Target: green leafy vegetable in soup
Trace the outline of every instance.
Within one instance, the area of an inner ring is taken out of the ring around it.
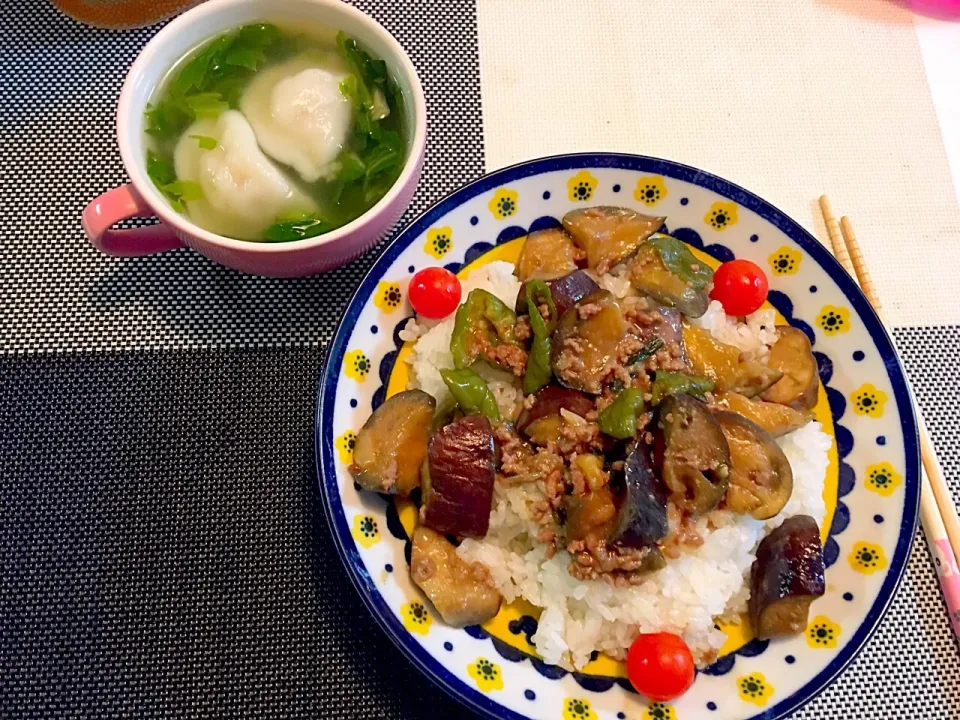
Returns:
[[[333,42],[329,32],[257,23],[224,33],[195,50],[171,70],[145,111],[148,175],[174,208],[205,229],[225,236],[254,241],[285,242],[314,237],[338,228],[363,214],[382,198],[399,177],[407,156],[407,130],[402,95],[382,59],[373,56],[341,31]]]

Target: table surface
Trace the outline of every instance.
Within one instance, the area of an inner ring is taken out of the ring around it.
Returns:
[[[98,255],[84,240],[78,215],[89,198],[126,180],[115,144],[114,105],[126,68],[158,27],[121,33],[89,29],[59,15],[43,0],[8,7],[0,32],[0,579],[0,713],[5,717],[342,717],[395,718],[464,717],[467,713],[419,675],[378,630],[348,581],[322,516],[313,457],[313,409],[325,342],[376,251],[323,277],[284,281],[241,276],[185,250],[154,257],[121,260]],[[960,498],[960,409],[941,390],[956,383],[960,332],[960,95],[960,25],[913,17],[900,3],[851,0],[672,3],[665,0],[579,2],[356,0],[405,44],[422,76],[431,112],[424,179],[403,223],[468,179],[518,159],[559,151],[603,149],[662,155],[710,169],[756,191],[824,238],[812,201],[824,191],[853,219],[887,304],[895,336],[955,494]],[[919,533],[904,581],[875,637],[840,679],[796,715],[800,718],[960,718],[960,656],[946,620],[929,556]]]

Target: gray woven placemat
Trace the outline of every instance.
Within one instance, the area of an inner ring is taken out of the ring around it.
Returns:
[[[464,712],[417,673],[379,632],[352,589],[329,538],[319,503],[311,450],[314,395],[323,350],[347,299],[376,253],[325,276],[294,281],[251,278],[218,267],[186,250],[151,258],[120,260],[97,255],[82,236],[78,215],[89,197],[126,180],[114,145],[113,104],[127,66],[156,28],[120,34],[83,28],[36,0],[8,7],[0,40],[0,358],[0,716],[31,718],[89,717],[290,717],[401,718],[464,717]],[[879,631],[853,666],[797,716],[804,718],[960,718],[960,666],[925,548],[918,542],[904,583]],[[425,178],[407,218],[482,171],[483,160],[476,30],[473,3],[358,2],[382,21],[409,50],[422,75],[431,110]],[[896,333],[949,476],[960,473],[960,410],[943,398],[960,351],[960,329],[906,328]]]
[[[0,340],[4,348],[24,351],[207,347],[246,347],[284,344],[319,345],[377,254],[371,251],[348,266],[317,277],[291,280],[251,277],[220,267],[188,249],[145,258],[119,259],[101,255],[87,242],[80,225],[81,210],[98,194],[127,181],[115,140],[115,104],[128,66],[159,27],[122,33],[87,28],[60,15],[43,0],[8,5],[0,30],[0,143],[0,308]],[[427,156],[421,183],[401,226],[458,185],[483,173],[483,159],[475,12],[471,2],[420,3],[415,0],[357,0],[355,4],[376,16],[407,49],[422,78],[429,110]]]

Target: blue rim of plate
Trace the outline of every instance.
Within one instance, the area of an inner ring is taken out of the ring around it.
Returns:
[[[647,156],[617,153],[577,153],[551,156],[522,162],[493,172],[463,186],[421,214],[386,247],[354,293],[327,349],[325,364],[318,389],[315,431],[315,458],[326,517],[348,574],[375,620],[409,660],[451,696],[490,719],[525,720],[526,716],[515,713],[459,680],[414,640],[380,595],[355,546],[340,501],[336,477],[332,431],[323,436],[323,427],[332,427],[334,402],[348,334],[376,287],[381,275],[415,239],[442,217],[467,200],[512,181],[548,172],[597,167],[617,168],[676,178],[712,191],[751,210],[790,237],[828,273],[857,311],[879,352],[892,386],[905,443],[905,507],[898,540],[889,570],[876,599],[853,636],[834,660],[801,688],[772,707],[754,716],[752,720],[774,720],[787,716],[820,694],[852,661],[875,632],[902,579],[917,528],[920,493],[918,426],[904,370],[888,333],[861,290],[834,257],[816,239],[783,212],[747,190],[714,175],[680,163]]]

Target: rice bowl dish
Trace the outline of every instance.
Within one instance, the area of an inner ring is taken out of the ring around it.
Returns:
[[[832,438],[813,420],[778,440],[794,471],[794,492],[786,507],[774,519],[763,521],[721,510],[701,520],[703,545],[694,552],[673,560],[638,587],[619,588],[601,580],[577,581],[568,574],[569,554],[561,551],[548,560],[544,546],[514,544],[515,537],[532,535],[531,507],[544,498],[537,486],[504,487],[497,483],[488,536],[480,541],[465,538],[457,550],[461,557],[487,566],[495,583],[507,603],[521,597],[543,610],[533,642],[544,661],[570,668],[582,668],[595,650],[620,659],[637,633],[665,630],[681,634],[704,666],[715,658],[727,635],[715,626],[715,617],[735,617],[745,613],[748,596],[745,583],[759,543],[768,530],[778,526],[787,518],[802,514],[812,516],[820,526],[824,518],[823,488]],[[421,318],[410,320],[400,339],[414,343],[410,371],[412,384],[445,402],[450,394],[438,371],[454,366],[449,347],[454,321],[451,317],[435,324]],[[720,341],[735,345],[747,353],[767,348],[776,341],[774,310],[765,308],[742,320],[727,316],[719,302],[712,301],[706,314],[695,321]],[[488,290],[512,308],[521,287],[510,263],[497,261],[473,270],[463,281],[464,295],[476,288]],[[487,378],[504,415],[508,417],[523,397],[504,372],[484,366],[478,371]],[[624,296],[629,291],[627,285],[611,274],[604,286]]]
[[[495,260],[462,275],[453,304],[419,313],[398,334],[407,345],[407,388],[378,407],[358,435],[351,472],[361,488],[411,498],[420,507],[410,560],[410,575],[448,625],[479,625],[497,613],[502,603],[524,600],[539,609],[539,622],[529,639],[543,661],[579,671],[600,653],[621,661],[648,637],[677,637],[694,668],[712,664],[728,636],[719,625],[749,619],[758,638],[802,633],[810,603],[824,592],[820,528],[825,520],[824,483],[833,441],[810,412],[821,395],[816,363],[803,332],[777,323],[776,313],[760,299],[749,312],[727,313],[739,301],[715,292],[714,274],[678,240],[657,231],[663,220],[620,208],[598,207],[567,214],[562,227],[530,232],[516,264]]]

